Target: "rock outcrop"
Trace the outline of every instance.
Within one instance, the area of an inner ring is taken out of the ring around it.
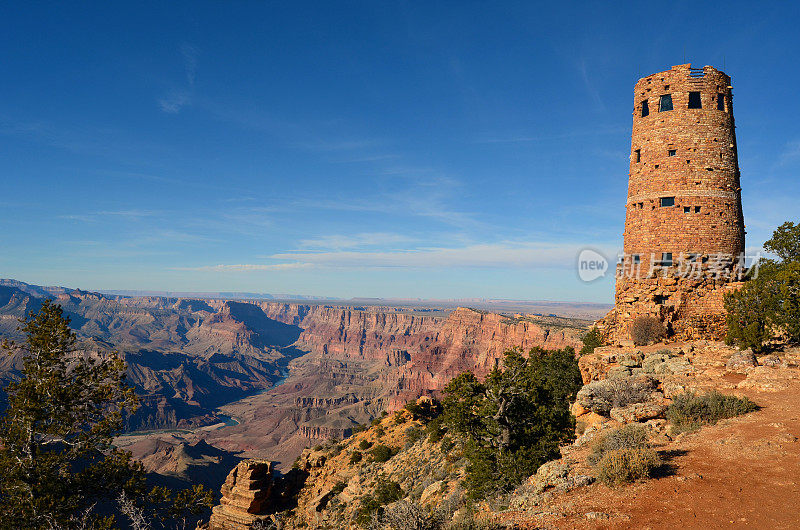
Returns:
[[[270,497],[273,484],[273,472],[272,465],[269,461],[247,460],[240,463],[231,471],[221,489],[222,497],[219,505],[214,507],[208,526],[209,530],[249,530],[252,524],[260,519],[259,515],[263,512]]]

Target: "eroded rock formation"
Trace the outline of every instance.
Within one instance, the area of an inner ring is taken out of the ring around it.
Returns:
[[[262,514],[271,495],[273,483],[273,471],[271,462],[256,460],[247,460],[240,463],[231,471],[221,489],[222,497],[219,505],[214,507],[208,527],[211,530],[248,530],[254,522],[260,519],[257,515]]]

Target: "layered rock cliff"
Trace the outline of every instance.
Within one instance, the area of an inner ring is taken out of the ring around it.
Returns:
[[[177,428],[187,429],[184,442],[191,444],[205,438],[221,449],[242,452],[242,456],[269,457],[286,467],[305,446],[348,435],[356,424],[369,421],[384,410],[392,410],[418,396],[437,392],[456,374],[469,369],[482,376],[499,363],[506,348],[578,346],[586,321],[540,316],[507,316],[462,308],[440,315],[413,308],[351,307],[343,305],[146,297],[132,298],[108,296],[76,290],[38,288],[19,283],[0,286],[0,333],[15,339],[16,318],[38,308],[44,297],[54,298],[63,308],[88,349],[121,351],[129,367],[129,381],[136,387],[142,406],[129,425],[131,430]],[[0,365],[5,380],[15,376],[14,361]],[[237,420],[225,421],[218,408]]]

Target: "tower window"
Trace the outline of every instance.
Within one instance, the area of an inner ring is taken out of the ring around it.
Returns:
[[[659,108],[659,112],[669,111],[673,110],[673,105],[672,98],[671,94],[666,94],[661,96],[660,95]]]
[[[632,256],[631,254],[632,263],[637,264],[638,264],[641,262],[639,254],[633,254]]]
[[[692,209],[688,206],[685,206],[683,209],[684,213],[690,213],[690,209]]]
[[[643,208],[644,203],[643,202],[639,202],[638,204],[638,208],[640,209],[644,209]]]
[[[675,197],[661,197],[660,200],[660,206],[663,207],[670,207],[675,205]]]
[[[672,149],[668,150],[668,156],[672,157],[675,156],[676,156],[676,150]]]
[[[701,97],[701,92],[689,92],[688,108],[693,109],[698,109],[702,108]]]
[[[724,94],[720,93],[718,94],[717,95],[717,109],[723,111],[725,110],[725,99]]]
[[[649,109],[648,100],[644,100],[642,103],[641,114],[642,117],[645,117],[649,115]]]
[[[699,206],[695,206],[694,211],[696,213],[700,213],[701,207]]]
[[[661,261],[661,265],[664,266],[671,266],[673,263],[672,253],[670,252],[665,252],[663,253],[662,254]]]
[[[634,159],[636,163],[639,163],[641,160],[641,149],[636,149],[634,153]]]

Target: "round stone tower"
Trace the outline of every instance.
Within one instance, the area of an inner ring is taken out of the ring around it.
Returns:
[[[654,266],[676,264],[682,258],[706,259],[713,254],[726,254],[737,258],[744,249],[744,229],[730,77],[710,66],[696,69],[687,64],[640,79],[635,87],[631,156],[624,237],[625,260],[638,261],[645,276]]]
[[[618,265],[615,308],[599,325],[611,341],[629,341],[637,316],[655,316],[663,322],[668,334],[688,339],[722,336],[724,328],[723,294],[728,290],[737,288],[742,269],[740,259],[744,250],[744,228],[730,77],[712,67],[694,68],[687,64],[639,79],[635,87],[631,155],[624,235],[624,253]]]

